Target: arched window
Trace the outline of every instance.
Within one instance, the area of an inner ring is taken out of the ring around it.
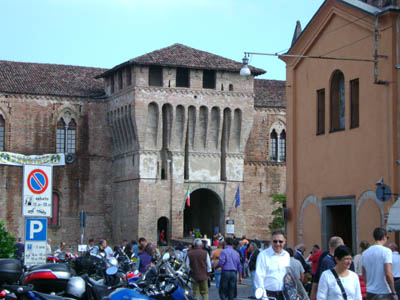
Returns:
[[[69,122],[67,130],[67,141],[66,139],[67,145],[66,143],[67,147],[66,152],[69,153],[75,153],[76,145],[76,123],[74,119],[73,119]]]
[[[330,118],[331,118],[330,122],[331,126],[330,131],[345,130],[345,95],[344,76],[342,72],[337,69],[333,74],[331,82],[330,101]]]
[[[64,153],[65,147],[65,123],[63,119],[61,118],[57,123],[57,129],[56,148],[56,152],[59,153]]]
[[[4,151],[5,149],[5,120],[1,114],[0,116],[0,151]]]
[[[48,225],[53,226],[59,226],[59,196],[57,193],[53,192],[52,207],[52,217],[50,218],[48,218]]]
[[[273,161],[277,161],[278,155],[278,147],[277,149],[278,143],[278,137],[276,132],[275,129],[271,132],[270,139],[270,160]]]
[[[71,119],[67,126],[63,118],[62,118],[57,122],[56,141],[56,152],[59,153],[70,153],[72,154],[76,152],[76,133],[77,125],[74,119]]]
[[[279,150],[278,148],[279,156],[279,161],[282,162],[286,161],[286,135],[285,130],[283,130],[280,135],[279,140]]]

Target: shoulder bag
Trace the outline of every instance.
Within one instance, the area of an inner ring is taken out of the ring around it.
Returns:
[[[331,271],[333,274],[339,286],[342,293],[342,295],[344,300],[347,300],[347,295],[343,286],[342,282],[341,282],[337,273],[335,270],[335,269],[332,268]]]

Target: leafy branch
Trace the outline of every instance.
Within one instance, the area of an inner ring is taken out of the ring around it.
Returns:
[[[271,194],[270,196],[272,199],[272,205],[276,206],[276,209],[271,212],[273,213],[271,213],[273,217],[272,221],[269,223],[268,227],[270,231],[273,231],[277,229],[284,229],[284,217],[283,210],[285,206],[286,208],[286,194]]]

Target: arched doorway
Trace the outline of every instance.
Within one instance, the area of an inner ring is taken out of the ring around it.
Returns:
[[[213,191],[208,189],[203,188],[194,191],[190,195],[190,208],[185,203],[184,218],[184,236],[188,235],[190,231],[200,230],[201,234],[206,234],[208,238],[212,238],[213,234],[216,229],[220,232],[223,230],[224,218],[223,208],[220,197]]]
[[[166,245],[168,242],[168,233],[169,221],[167,217],[161,217],[158,219],[157,226],[157,234],[158,244],[161,245]],[[163,236],[162,237],[161,232],[163,232]]]

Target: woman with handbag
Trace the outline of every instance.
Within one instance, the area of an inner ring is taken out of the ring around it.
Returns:
[[[352,262],[352,255],[350,249],[345,246],[340,246],[335,249],[334,256],[336,266],[332,269],[324,271],[321,276],[318,287],[317,300],[362,300],[359,278],[357,274],[349,269]]]

